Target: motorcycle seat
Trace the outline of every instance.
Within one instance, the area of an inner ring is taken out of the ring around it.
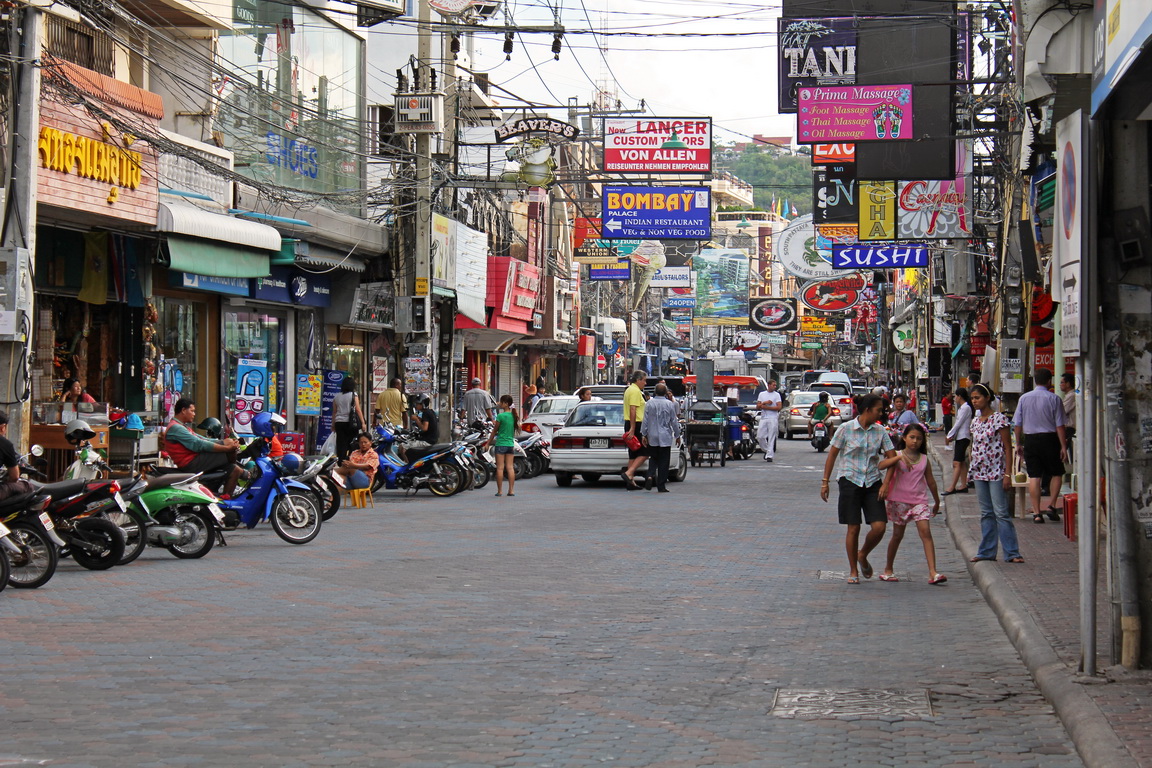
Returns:
[[[71,496],[83,492],[90,481],[82,478],[46,484],[41,484],[34,481],[29,481],[37,491],[42,494],[47,494],[56,499]]]
[[[452,447],[452,443],[439,443],[428,447],[416,449],[412,448],[408,448],[405,453],[410,463],[411,462],[427,456],[445,451]]]
[[[0,517],[8,516],[7,514],[24,507],[39,494],[38,490],[13,496],[0,502]]]
[[[153,466],[151,469],[151,474],[155,476],[162,476],[174,474],[186,474],[185,470],[178,467],[171,467]]]
[[[162,476],[145,476],[144,479],[148,490],[154,490],[168,487],[197,476],[193,473],[167,473]]]

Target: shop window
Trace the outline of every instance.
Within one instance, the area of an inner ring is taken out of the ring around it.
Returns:
[[[154,336],[153,348],[145,348],[151,364],[145,363],[146,385],[150,400],[146,398],[146,409],[150,411],[165,410],[164,417],[179,397],[191,398],[207,415],[206,404],[202,399],[206,389],[206,383],[203,379],[203,326],[208,307],[202,302],[156,296],[153,300],[159,318]]]
[[[57,57],[107,76],[114,76],[114,61],[112,41],[108,35],[85,25],[81,25],[58,16],[49,14],[46,21],[46,51]]]
[[[231,400],[236,394],[238,373],[243,360],[262,362],[267,378],[259,387],[265,400],[260,406],[264,411],[279,412],[284,406],[285,346],[286,316],[282,313],[276,313],[253,310],[225,311],[223,326],[224,341],[223,348],[224,353],[222,390]]]

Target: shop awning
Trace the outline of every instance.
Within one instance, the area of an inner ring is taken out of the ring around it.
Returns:
[[[232,245],[272,252],[280,252],[282,245],[281,235],[274,227],[204,210],[188,203],[172,201],[159,201],[157,227],[159,231],[216,241]]]
[[[235,247],[212,241],[172,236],[167,239],[167,266],[173,270],[208,276],[241,278],[264,277],[270,274],[270,252]]]
[[[361,274],[366,268],[365,263],[362,257],[344,252],[325,248],[308,243],[305,253],[298,246],[295,258],[295,263],[303,266],[324,269],[341,269]]]

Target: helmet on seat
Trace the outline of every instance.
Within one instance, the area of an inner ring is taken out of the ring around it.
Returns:
[[[301,456],[295,453],[288,452],[281,458],[280,462],[284,470],[286,475],[297,475],[303,472],[304,466],[304,462]]]
[[[258,437],[270,438],[274,436],[274,430],[272,417],[270,413],[263,411],[253,417],[251,424],[253,434]]]
[[[215,439],[221,438],[223,433],[223,425],[216,417],[207,417],[197,425],[198,429],[203,430],[208,437]]]
[[[64,433],[65,439],[74,444],[86,440],[90,440],[96,437],[96,434],[87,422],[81,419],[74,419],[66,425]]]

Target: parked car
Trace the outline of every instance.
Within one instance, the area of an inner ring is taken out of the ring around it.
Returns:
[[[793,434],[798,433],[806,435],[809,421],[808,413],[811,406],[819,400],[820,391],[799,391],[792,394],[789,405],[783,410],[779,422],[779,435],[787,439],[792,439]],[[834,398],[829,397],[832,408],[832,413],[826,423],[834,428],[844,422],[844,413],[851,414],[850,404],[846,412],[840,405],[833,402]]]
[[[569,487],[577,474],[586,482],[595,483],[604,475],[616,475],[627,468],[628,456],[623,437],[623,400],[608,401],[602,400],[578,404],[569,414],[564,424],[553,432],[551,451],[551,465],[557,484],[562,487]],[[686,477],[688,466],[687,455],[678,446],[673,448],[670,463],[671,471],[669,479],[678,482]]]
[[[551,442],[554,429],[563,424],[569,413],[579,402],[578,396],[570,395],[543,396],[536,404],[532,411],[521,423],[521,430],[526,433],[540,432],[545,440]]]

